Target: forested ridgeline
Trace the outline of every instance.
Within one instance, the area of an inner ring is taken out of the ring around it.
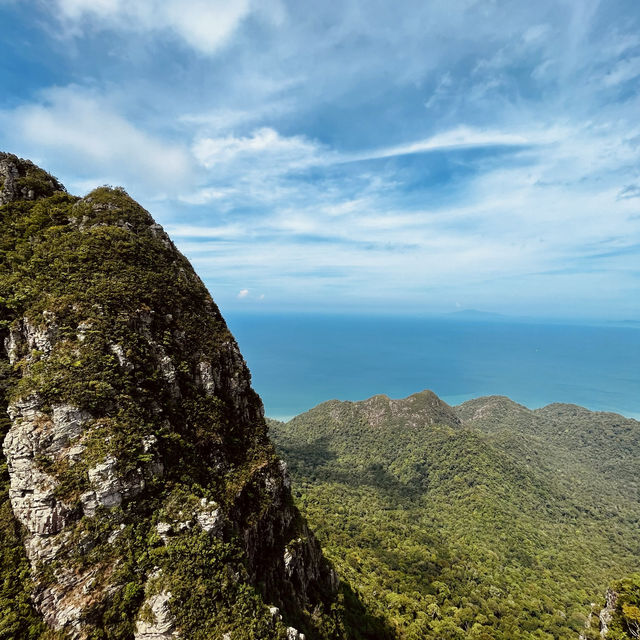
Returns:
[[[502,397],[481,398],[452,409],[428,391],[398,401],[380,395],[360,403],[330,401],[286,423],[270,422],[270,432],[292,473],[298,505],[313,525],[329,558],[373,611],[388,620],[401,638],[474,638],[488,640],[574,638],[596,632],[586,628],[609,583],[640,568],[640,505],[636,482],[640,450],[640,423],[614,414],[595,413],[569,405],[552,405],[534,412]]]

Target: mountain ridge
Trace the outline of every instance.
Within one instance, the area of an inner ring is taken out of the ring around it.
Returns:
[[[0,368],[2,459],[2,579],[0,583],[0,637],[147,640],[215,637],[282,639],[342,637],[345,633],[338,612],[338,580],[315,538],[291,500],[289,475],[268,439],[261,400],[251,387],[250,373],[225,322],[199,277],[151,215],[119,188],[99,187],[81,199],[68,193],[57,180],[28,161],[4,153],[0,157],[2,235],[0,241]]]
[[[328,556],[369,606],[389,621],[400,638],[488,638],[504,640],[539,637],[576,638],[585,629],[592,602],[598,602],[610,581],[640,568],[639,499],[633,488],[633,475],[640,467],[640,422],[622,416],[560,404],[533,411],[500,395],[480,398],[450,408],[457,420],[451,425],[400,410],[404,400],[397,400],[396,417],[376,411],[373,422],[354,408],[391,402],[377,397],[356,403],[323,404],[284,423],[270,422],[270,432],[296,483],[298,503],[313,525]],[[576,436],[586,415],[585,430],[600,428],[599,438]],[[395,544],[409,555],[405,557],[390,553]],[[617,453],[628,446],[627,459]]]

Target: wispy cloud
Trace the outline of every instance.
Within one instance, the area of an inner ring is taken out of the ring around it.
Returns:
[[[89,176],[102,182],[117,182],[126,175],[130,184],[135,184],[146,194],[170,192],[189,183],[194,163],[184,145],[169,142],[136,126],[121,115],[103,98],[93,92],[73,86],[43,90],[38,101],[10,110],[0,111],[0,121],[5,132],[5,144],[22,154],[36,159],[54,157],[58,168],[74,171],[80,184]]]
[[[370,159],[379,159],[397,156],[460,149],[469,149],[477,147],[522,146],[545,144],[557,141],[559,132],[539,130],[534,132],[521,133],[513,132],[502,132],[498,130],[485,130],[464,126],[439,133],[429,138],[386,148],[375,149],[343,158],[348,161],[354,161]]]
[[[235,0],[229,3],[222,0],[137,0],[133,2],[126,0],[55,0],[53,4],[58,18],[62,26],[75,32],[94,31],[109,29],[116,29],[131,32],[171,33],[198,51],[204,54],[212,54],[226,43],[240,23],[251,12],[250,0]]]
[[[637,198],[640,197],[640,185],[626,185],[618,194],[618,198],[621,199]]]

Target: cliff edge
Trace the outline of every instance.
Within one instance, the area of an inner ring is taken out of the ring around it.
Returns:
[[[337,578],[291,500],[288,473],[269,442],[260,398],[251,387],[250,375],[236,343],[203,283],[158,223],[120,188],[99,187],[82,199],[68,194],[57,180],[33,164],[9,154],[0,154],[0,346],[0,401],[4,402],[0,427],[3,444],[3,526],[12,529],[3,539],[3,551],[9,559],[11,540],[19,542],[27,559],[13,558],[14,592],[0,592],[6,637],[167,639],[172,638],[258,638],[337,637],[330,609],[337,593]]]

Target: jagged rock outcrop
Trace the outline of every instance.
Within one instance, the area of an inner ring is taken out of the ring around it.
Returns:
[[[284,464],[277,459],[267,436],[261,400],[251,388],[250,375],[234,339],[202,282],[159,225],[121,189],[99,188],[84,198],[71,197],[55,178],[26,161],[0,153],[0,334],[4,408],[8,413],[3,449],[10,479],[9,497],[13,513],[23,528],[23,545],[31,567],[33,603],[49,627],[73,638],[136,638],[140,640],[217,637],[248,638],[304,637],[303,631],[321,627],[337,590],[337,578],[291,500],[290,483]],[[274,619],[267,605],[279,607],[282,618]]]
[[[612,589],[607,589],[605,596],[605,605],[601,610],[599,614],[600,630],[600,634],[602,638],[606,638],[609,630],[609,626],[611,623],[615,614],[618,597],[618,593]]]
[[[56,192],[64,192],[65,190],[58,180],[29,161],[21,159],[11,154],[0,152],[0,206],[18,200],[31,200],[52,195]]]
[[[402,428],[419,429],[428,425],[443,424],[455,427],[461,426],[461,420],[456,414],[454,409],[429,390],[425,390],[401,399],[392,399],[383,394],[377,395],[362,401],[354,402],[333,400],[319,405],[314,410],[328,411],[331,418],[339,422],[346,421],[363,420],[374,429],[384,425],[395,424],[402,425]]]
[[[618,640],[627,639],[632,640],[640,637],[640,572],[630,575],[615,582],[606,590],[604,605],[600,610],[597,621],[599,625],[599,635],[604,640],[610,638]]]
[[[169,605],[172,596],[171,592],[164,591],[148,598],[145,604],[150,608],[150,620],[138,620],[136,624],[135,640],[167,640],[178,637],[179,635],[175,627],[175,620],[171,612]]]
[[[7,460],[10,477],[10,498],[15,516],[24,526],[28,533],[25,542],[28,554],[33,563],[46,559],[51,559],[55,549],[44,542],[50,536],[57,534],[63,530],[72,511],[72,507],[56,497],[57,480],[38,463],[38,458],[46,457],[50,461],[58,462],[63,460],[70,464],[77,462],[83,451],[83,446],[77,443],[88,419],[88,414],[70,405],[53,405],[48,412],[42,411],[40,399],[36,393],[11,403],[7,410],[13,423],[3,443],[3,452]]]
[[[446,424],[452,426],[459,426],[461,422],[451,407],[430,390],[426,390],[401,399],[392,399],[385,395],[378,395],[355,404],[357,408],[365,417],[368,422],[373,426],[390,421],[396,421],[401,422],[406,426],[414,428],[432,424]]]

